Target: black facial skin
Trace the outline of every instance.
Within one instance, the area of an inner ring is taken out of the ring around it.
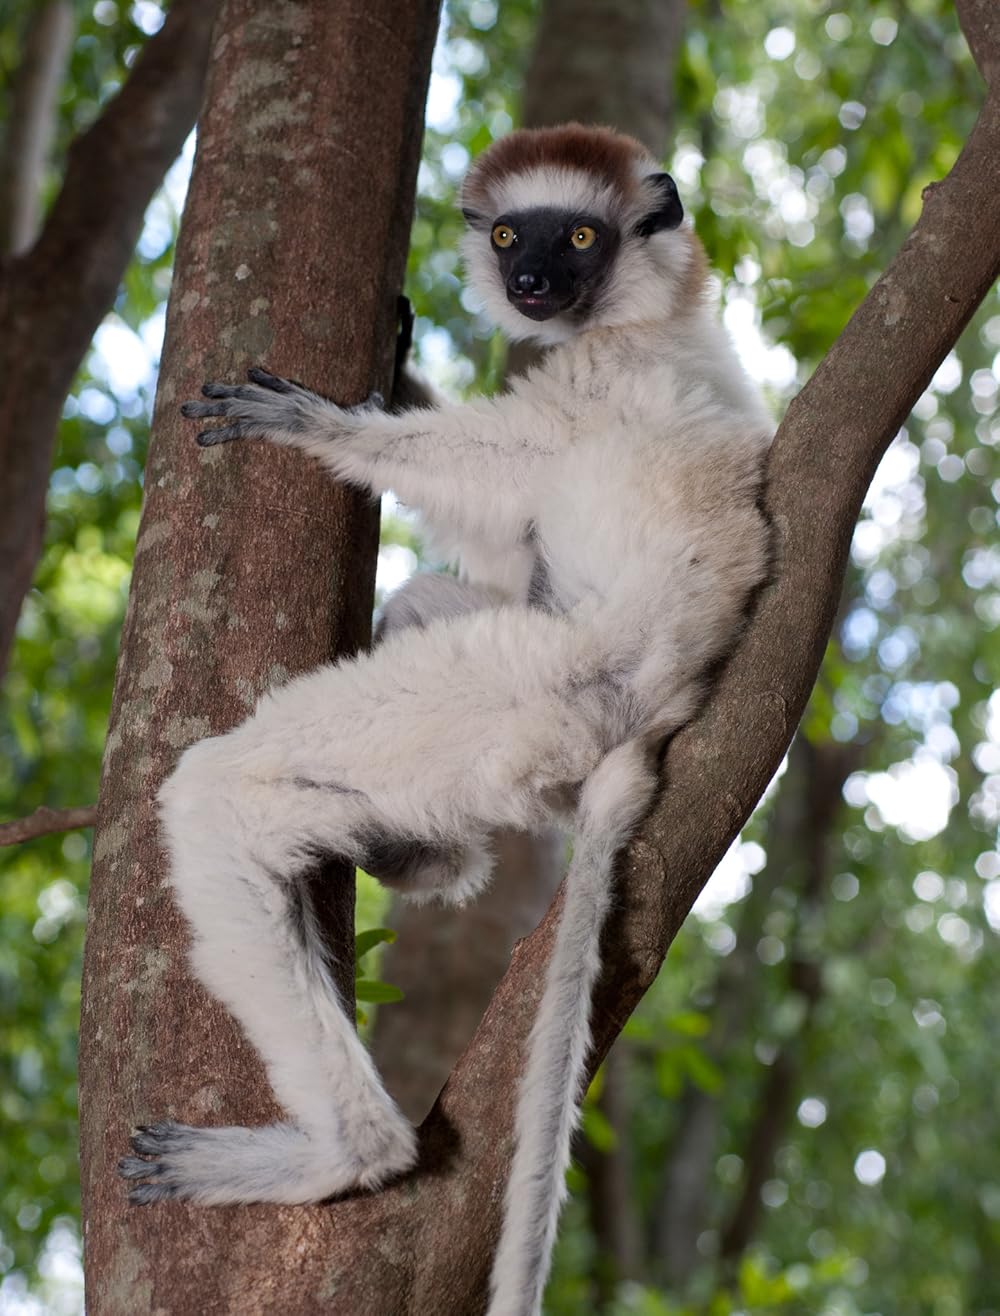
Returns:
[[[549,207],[537,207],[499,216],[493,221],[492,230],[502,224],[516,236],[508,248],[492,243],[505,284],[508,301],[522,314],[533,321],[545,321],[562,312],[572,310],[579,315],[587,311],[610,273],[620,242],[618,229],[594,217]],[[572,245],[571,236],[583,226],[591,227],[597,235],[592,247],[580,251]]]

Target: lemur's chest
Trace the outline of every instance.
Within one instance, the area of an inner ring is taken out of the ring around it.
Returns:
[[[529,601],[553,611],[564,612],[589,599],[597,601],[613,593],[626,561],[643,552],[640,542],[642,526],[645,520],[642,461],[622,431],[582,439],[552,464],[534,522],[531,545],[536,556]]]

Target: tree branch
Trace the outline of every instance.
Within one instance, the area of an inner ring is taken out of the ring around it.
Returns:
[[[53,310],[56,297],[64,296],[72,308],[72,318],[99,318],[109,306],[139,234],[147,205],[194,125],[201,102],[209,46],[218,0],[175,0],[161,29],[146,42],[123,86],[94,123],[70,145],[64,181],[43,230],[33,262],[48,281],[45,302]]]
[[[749,1048],[754,1034],[748,1023],[756,1016],[763,987],[756,949],[776,889],[785,883],[800,887],[810,819],[807,803],[814,758],[803,736],[797,736],[789,751],[788,766],[767,824],[763,845],[768,859],[765,868],[754,877],[751,890],[739,909],[735,947],[720,963],[713,992],[712,1029],[705,1046],[715,1063],[725,1066],[735,1048]],[[654,1255],[657,1273],[670,1284],[673,1292],[681,1294],[699,1260],[696,1239],[708,1226],[708,1205],[723,1116],[720,1095],[688,1084],[683,1094],[671,1144],[663,1166],[654,1219]]]
[[[0,479],[0,671],[5,665],[19,611],[41,551],[45,495],[62,403],[98,324],[112,302],[140,232],[147,205],[194,124],[199,106],[217,0],[176,0],[161,30],[147,42],[123,87],[92,126],[71,145],[62,187],[35,246],[0,270]]]
[[[55,133],[58,94],[74,30],[73,10],[67,0],[54,0],[31,11],[26,24],[22,58],[12,79],[8,99],[7,136],[0,162],[0,252],[17,255],[31,247],[37,233],[40,213],[42,180]]]
[[[18,844],[44,835],[94,826],[97,814],[97,805],[89,805],[56,810],[42,806],[29,815],[0,825],[0,847]]]
[[[994,0],[956,0],[956,9],[960,25],[970,48],[974,60],[988,87],[995,89],[1000,81],[1000,12]]]

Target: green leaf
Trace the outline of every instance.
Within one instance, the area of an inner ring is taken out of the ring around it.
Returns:
[[[680,1052],[680,1057],[692,1082],[700,1089],[709,1094],[719,1093],[723,1086],[723,1075],[719,1067],[702,1052],[693,1046],[685,1046]]]
[[[595,1106],[589,1106],[584,1109],[581,1118],[581,1128],[588,1141],[599,1151],[606,1154],[614,1150],[618,1143],[618,1136],[614,1127],[600,1108]]]
[[[676,1053],[669,1051],[657,1053],[653,1062],[658,1091],[665,1098],[672,1100],[678,1098],[681,1092],[683,1081],[683,1070],[678,1061]]]
[[[383,943],[392,944],[396,939],[396,933],[393,929],[382,927],[376,927],[358,933],[355,938],[355,958],[358,962],[376,946]]]
[[[380,1004],[398,1002],[405,998],[401,989],[393,985],[372,979],[359,979],[354,986],[357,1000]]]
[[[667,1019],[667,1026],[673,1031],[689,1037],[703,1037],[710,1031],[711,1021],[706,1014],[696,1011],[682,1011],[670,1015]]]

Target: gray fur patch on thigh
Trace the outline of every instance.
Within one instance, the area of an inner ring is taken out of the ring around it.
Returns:
[[[372,824],[354,833],[354,858],[357,865],[384,884],[405,889],[411,885],[424,888],[448,885],[460,873],[463,853],[459,847],[438,845],[416,836],[388,830]]]

